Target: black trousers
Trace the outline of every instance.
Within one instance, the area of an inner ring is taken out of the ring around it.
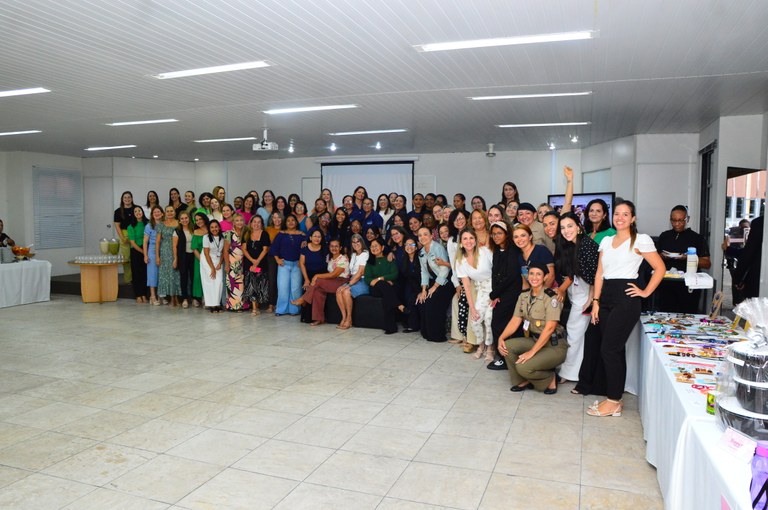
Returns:
[[[599,325],[595,325],[590,323],[585,333],[583,358],[578,377],[579,379],[575,389],[580,393],[584,395],[594,394],[597,395],[606,395],[606,379],[605,370],[602,358],[602,336]]]
[[[178,267],[180,277],[181,291],[181,296],[182,300],[190,299],[194,278],[194,253],[187,253],[185,252],[180,255]]]
[[[440,285],[430,298],[426,299],[421,306],[421,333],[423,337],[429,341],[438,342],[442,342],[446,341],[446,313],[451,304],[455,289],[449,279],[446,284]],[[430,281],[429,287],[433,286],[435,281]]]
[[[380,281],[370,287],[370,295],[376,297],[382,297],[382,307],[385,319],[386,328],[383,330],[386,332],[397,332],[397,323],[396,319],[397,315],[398,307],[402,304],[398,296],[396,285],[391,285],[385,281]]]
[[[499,338],[508,324],[511,320],[513,316],[516,303],[516,299],[514,303],[509,299],[502,298],[493,309],[491,328],[496,352],[498,352],[498,342]],[[513,338],[523,336],[522,333],[518,334],[516,333],[509,338]]]
[[[130,254],[130,262],[132,274],[132,285],[135,297],[148,296],[147,281],[147,266],[144,260],[144,255],[131,247]]]
[[[623,394],[626,375],[626,343],[631,332],[639,320],[641,309],[641,299],[627,296],[625,292],[629,283],[636,283],[636,280],[617,279],[603,280],[603,286],[600,298],[599,313],[599,324],[602,336],[601,354],[606,376],[606,396],[613,400],[620,400]]]
[[[276,306],[278,293],[277,288],[277,278],[278,266],[273,256],[268,256],[268,285],[269,305]]]
[[[414,330],[420,330],[420,323],[421,305],[416,305],[416,300],[418,293],[413,291],[410,287],[404,288],[404,299],[403,304],[410,310],[405,319],[404,323],[407,328]]]

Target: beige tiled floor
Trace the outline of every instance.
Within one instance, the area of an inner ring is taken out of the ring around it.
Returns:
[[[331,326],[312,328],[288,317],[223,314],[135,305],[132,301],[89,306],[70,296],[55,296],[47,303],[0,310],[0,508],[66,509],[382,509],[662,509],[655,470],[646,463],[636,399],[627,395],[624,418],[593,419],[584,415],[585,400],[569,393],[569,384],[553,397],[534,392],[510,393],[507,374],[488,370],[452,345],[427,343],[416,334],[385,336],[376,330],[354,329],[343,332]]]

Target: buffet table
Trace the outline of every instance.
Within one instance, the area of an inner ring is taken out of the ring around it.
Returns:
[[[641,417],[646,443],[646,460],[657,468],[657,478],[667,509],[750,509],[749,484],[751,477],[749,465],[740,462],[720,448],[717,443],[722,433],[715,417],[706,413],[706,391],[712,386],[721,362],[716,356],[718,349],[708,347],[705,339],[717,336],[706,326],[684,327],[685,333],[654,329],[645,323],[651,318],[643,315],[639,335],[642,378],[639,399]],[[703,350],[712,359],[690,355]],[[697,343],[691,346],[684,343],[687,337]],[[695,322],[699,323],[702,316],[695,316]]]
[[[0,308],[45,301],[50,301],[51,262],[41,260],[27,260],[12,263],[0,264]]]

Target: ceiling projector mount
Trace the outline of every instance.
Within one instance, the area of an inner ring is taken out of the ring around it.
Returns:
[[[270,142],[267,140],[268,136],[268,130],[265,126],[263,129],[263,137],[261,141],[253,144],[253,151],[274,151],[278,150],[278,144],[275,142]]]

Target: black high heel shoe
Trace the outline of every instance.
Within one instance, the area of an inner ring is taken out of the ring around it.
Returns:
[[[546,395],[551,395],[556,394],[558,390],[559,378],[557,374],[554,375],[555,388],[547,388],[542,392]]]

